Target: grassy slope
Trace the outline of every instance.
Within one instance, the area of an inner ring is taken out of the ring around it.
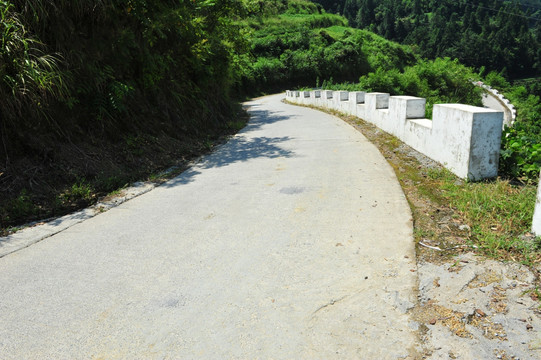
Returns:
[[[277,91],[287,88],[316,86],[318,80],[357,81],[359,77],[379,68],[389,70],[415,64],[418,59],[414,52],[408,47],[399,45],[367,31],[347,27],[345,19],[339,16],[325,13],[293,14],[286,13],[261,19],[251,19],[244,23],[251,29],[250,38],[250,50],[252,66],[247,68],[242,79],[244,89],[255,89],[260,92]]]

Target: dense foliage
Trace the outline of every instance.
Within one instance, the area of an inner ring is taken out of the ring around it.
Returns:
[[[82,184],[109,191],[125,183],[134,169],[119,169],[109,174],[100,174],[115,166],[112,157],[121,161],[140,157],[149,146],[160,147],[157,136],[173,138],[181,142],[207,138],[225,130],[231,117],[236,114],[230,90],[240,77],[239,54],[246,53],[247,45],[243,30],[235,21],[246,12],[242,0],[195,0],[191,1],[163,0],[0,0],[0,97],[0,226],[31,215],[50,216],[40,205],[48,209],[73,202],[67,192],[76,193]],[[147,163],[159,163],[158,159],[148,159]],[[84,194],[79,197],[88,200]]]
[[[430,58],[441,57],[457,58],[465,65],[479,68],[483,66],[490,70],[505,71],[510,78],[541,76],[541,0],[520,1],[484,0],[474,1],[456,0],[314,0],[329,10],[342,14],[348,19],[351,26],[368,29],[389,39],[407,44],[415,45],[423,56]]]
[[[427,102],[427,117],[431,116],[433,105],[439,103],[460,103],[481,106],[481,90],[472,84],[471,79],[477,76],[471,70],[457,61],[446,58],[433,60],[421,60],[416,63],[401,70],[397,69],[384,70],[380,68],[360,78],[358,83],[338,83],[334,84],[328,81],[323,82],[323,88],[330,89],[356,91],[364,91],[385,92],[396,95],[406,94],[426,98]]]
[[[500,173],[519,179],[526,182],[537,182],[541,165],[541,98],[539,92],[539,83],[535,82],[527,82],[523,85],[512,85],[499,74],[495,72],[491,72],[486,77],[486,82],[502,91],[505,95],[517,108],[517,120],[513,126],[505,129],[502,135],[502,148],[500,162]]]
[[[277,91],[286,87],[317,86],[317,79],[334,79],[338,81],[350,81],[377,69],[391,70],[403,68],[416,62],[417,58],[409,48],[388,41],[369,32],[344,27],[344,19],[333,15],[324,14],[298,15],[290,16],[286,14],[282,16],[279,23],[268,22],[257,26],[250,39],[253,62],[242,77],[244,88],[262,91]]]
[[[157,123],[168,123],[170,130],[190,132],[197,131],[203,126],[218,126],[220,115],[229,107],[228,90],[234,80],[235,72],[233,61],[239,48],[244,46],[239,27],[233,24],[233,18],[241,11],[241,2],[233,0],[206,1],[108,0],[99,1],[83,0],[57,1],[37,0],[0,1],[2,41],[1,46],[2,62],[0,68],[2,102],[0,106],[2,121],[2,160],[8,160],[10,153],[35,151],[43,153],[45,142],[37,136],[29,143],[27,133],[43,133],[64,138],[76,138],[90,134],[112,136],[132,131],[155,131]],[[200,96],[206,93],[219,96]]]

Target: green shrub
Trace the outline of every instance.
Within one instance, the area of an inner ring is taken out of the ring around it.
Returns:
[[[514,125],[510,128],[505,128],[502,135],[501,154],[499,166],[500,175],[511,178],[517,179],[523,182],[530,183],[537,183],[539,180],[539,174],[541,166],[541,101],[540,97],[531,93],[531,91],[535,91],[535,86],[530,89],[523,85],[512,85],[503,77],[501,73],[491,72],[483,79],[486,83],[503,93],[515,107],[517,111],[517,116]]]
[[[42,43],[26,29],[23,16],[17,12],[15,6],[9,1],[0,1],[0,99],[0,117],[5,121],[3,130],[17,128],[26,129],[36,125],[39,121],[34,119],[43,115],[51,97],[63,98],[65,92],[64,75],[59,69],[61,59],[59,55],[46,52],[46,46]]]
[[[27,190],[26,189],[22,189],[17,197],[8,202],[3,209],[0,209],[0,214],[8,221],[18,221],[21,219],[32,217],[37,213],[39,209],[35,206]]]
[[[458,61],[446,58],[431,60],[423,60],[412,66],[406,67],[403,72],[396,69],[387,70],[383,68],[379,68],[374,72],[360,78],[358,88],[360,90],[366,91],[387,92],[393,95],[408,95],[426,98],[427,102],[427,117],[431,116],[433,105],[439,103],[462,103],[481,106],[481,90],[472,84],[471,80],[474,76],[472,70],[462,65]]]

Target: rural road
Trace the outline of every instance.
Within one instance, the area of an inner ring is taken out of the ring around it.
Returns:
[[[484,92],[482,96],[482,102],[484,107],[496,110],[503,111],[504,115],[504,124],[506,124],[510,126],[512,123],[512,115],[513,115],[509,109],[505,106],[493,95],[488,92]]]
[[[416,303],[416,269],[410,209],[392,169],[374,146],[349,125],[326,113],[282,103],[283,94],[256,99],[246,104],[252,118],[247,127],[218,150],[164,185],[33,245],[0,258],[0,359],[406,359],[418,342],[416,326],[406,312]]]

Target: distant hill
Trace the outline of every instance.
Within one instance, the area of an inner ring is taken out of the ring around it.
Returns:
[[[541,0],[522,0],[519,7],[513,1],[491,0],[481,0],[473,2],[466,0],[313,0],[329,11],[339,13],[347,18],[351,26],[370,30],[389,39],[417,47],[422,55],[431,58],[446,56],[459,59],[462,63],[479,69],[483,67],[489,70],[502,71],[510,78],[541,76]]]

